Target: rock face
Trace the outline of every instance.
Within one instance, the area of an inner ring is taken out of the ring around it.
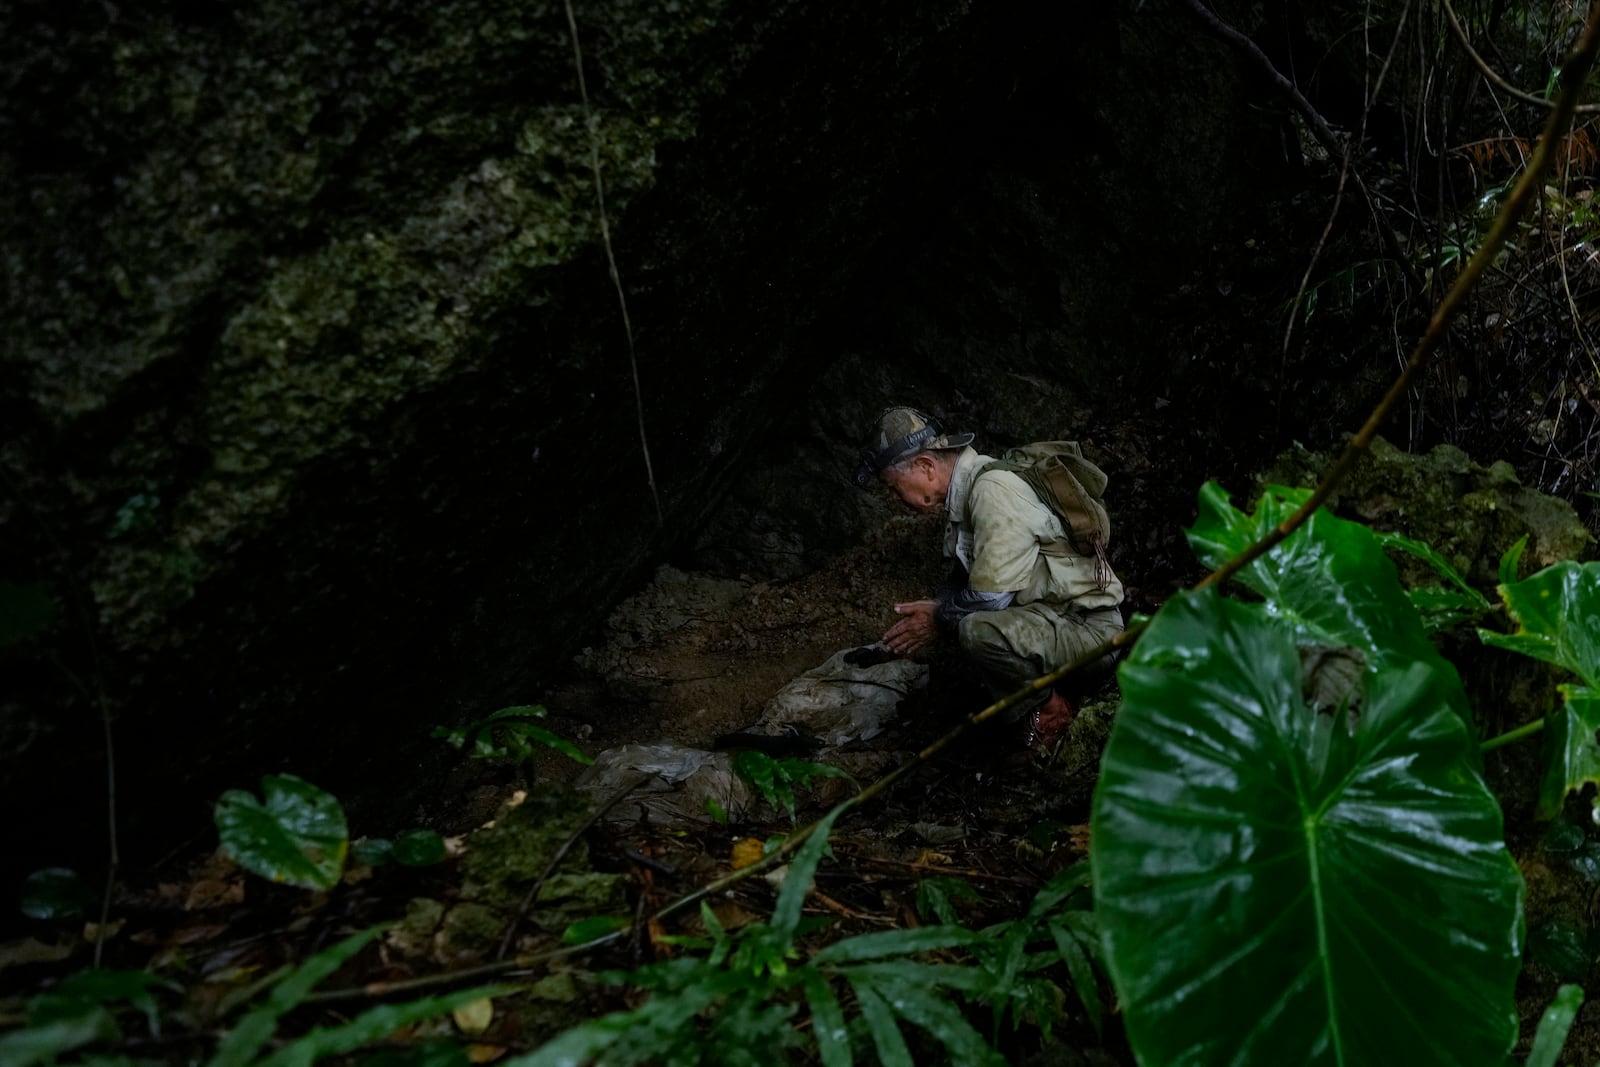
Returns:
[[[650,565],[698,541],[700,559],[777,574],[837,549],[873,512],[845,481],[854,434],[881,400],[936,389],[1002,432],[1030,433],[1124,375],[1158,375],[1160,361],[1140,347],[1142,288],[1184,271],[1275,165],[1271,133],[1243,120],[1248,95],[1227,53],[1133,4],[1082,11],[1022,3],[741,4],[728,0],[577,5],[617,260],[629,301],[656,498],[648,485],[627,344],[591,201],[589,143],[562,5],[484,0],[346,5],[274,0],[238,12],[176,0],[135,13],[24,0],[0,17],[6,343],[0,389],[1,582],[44,586],[59,608],[51,625],[3,653],[15,684],[0,694],[0,801],[52,816],[9,828],[20,864],[97,854],[101,700],[114,718],[127,840],[161,845],[202,830],[205,805],[220,789],[287,766],[336,791],[376,765],[403,795],[429,724],[539,696],[537,690]],[[751,550],[736,507],[706,525],[740,465],[791,489],[806,517],[773,523],[764,550]],[[837,399],[821,424],[793,399],[818,389]],[[1207,192],[1172,213],[1149,208],[1195,188]],[[809,448],[817,461],[793,477],[783,459]]]
[[[1421,455],[1406,453],[1379,436],[1327,502],[1330,508],[1346,512],[1377,529],[1398,531],[1438,550],[1470,583],[1491,591],[1497,583],[1501,556],[1520,538],[1528,539],[1520,566],[1520,577],[1560,561],[1592,559],[1596,542],[1569,503],[1521,484],[1514,469],[1504,459],[1483,467],[1455,446],[1440,445]],[[1297,445],[1278,457],[1261,477],[1263,483],[1313,488],[1337,453],[1317,453]],[[1436,584],[1440,578],[1425,564],[1407,555],[1397,561],[1408,586]]]

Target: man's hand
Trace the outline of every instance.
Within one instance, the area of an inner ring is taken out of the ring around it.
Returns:
[[[895,604],[894,611],[904,617],[885,632],[881,642],[888,648],[899,655],[913,655],[932,642],[936,635],[935,610],[937,601],[929,599]]]

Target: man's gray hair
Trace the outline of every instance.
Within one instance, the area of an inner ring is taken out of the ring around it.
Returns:
[[[881,474],[891,471],[901,475],[910,475],[914,460],[925,455],[933,457],[936,462],[953,467],[958,460],[960,453],[954,450],[942,449],[924,449],[911,454],[887,466]]]

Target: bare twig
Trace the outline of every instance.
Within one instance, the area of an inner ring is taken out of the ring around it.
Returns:
[[[1442,6],[1454,34],[1469,57],[1485,78],[1508,95],[1520,101],[1552,110],[1558,106],[1558,102],[1523,90],[1511,84],[1494,70],[1472,45],[1452,6],[1451,0],[1442,0]],[[1574,114],[1600,114],[1600,105],[1574,105],[1573,110]]]
[[[1353,159],[1365,140],[1366,130],[1373,102],[1381,90],[1399,45],[1411,8],[1410,0],[1406,1],[1399,18],[1394,37],[1381,69],[1375,85],[1363,84],[1363,105],[1359,127],[1355,138],[1347,143],[1341,159],[1340,171],[1333,204],[1329,211],[1326,222],[1309,259],[1286,318],[1279,378],[1280,398],[1298,309],[1304,298],[1314,271],[1330,238],[1341,206]],[[1364,19],[1363,30],[1367,30],[1368,22]],[[1375,205],[1369,202],[1369,207],[1376,211]]]
[[[1593,64],[1597,40],[1600,35],[1600,3],[1593,6],[1579,42],[1560,75],[1561,91],[1533,157],[1504,203],[1487,236],[1440,303],[1402,371],[1360,430],[1355,434],[1309,498],[1277,528],[1201,581],[1196,589],[1222,583],[1275,547],[1308,519],[1325,502],[1361,453],[1365,451],[1394,407],[1426,365],[1451,319],[1460,309],[1472,288],[1498,255],[1527,206],[1542,188],[1544,172],[1571,124],[1579,91]]]
[[[531,885],[521,902],[517,911],[507,925],[496,955],[496,960],[504,960],[516,935],[517,930],[540,891],[576,842],[597,822],[645,781],[648,775],[638,774],[633,780],[619,790],[577,827],[553,854],[544,869]]]
[[[1279,71],[1268,56],[1250,38],[1222,20],[1199,0],[1182,0],[1190,10],[1217,35],[1249,56],[1285,96],[1305,120],[1314,137],[1331,154],[1345,155],[1350,147],[1342,143],[1324,118],[1291,80]],[[1421,292],[1425,287],[1405,251],[1399,236],[1384,214],[1379,210],[1375,199],[1358,169],[1353,169],[1351,175],[1362,195],[1390,255],[1400,263],[1415,288]]]
[[[655,508],[658,525],[664,525],[663,511],[656,483],[646,433],[642,395],[638,372],[635,342],[624,291],[614,253],[605,203],[596,120],[592,112],[586,86],[582,54],[571,0],[563,0],[573,48],[574,59],[590,147],[590,160],[594,181],[600,229],[607,258],[609,274],[616,291],[627,341],[641,447],[650,491]]]

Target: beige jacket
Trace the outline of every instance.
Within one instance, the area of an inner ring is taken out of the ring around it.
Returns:
[[[1114,575],[1102,591],[1095,579],[1095,558],[1074,554],[1060,519],[1019,476],[1000,469],[979,476],[979,471],[996,460],[969,447],[959,456],[946,497],[947,523],[944,554],[959,561],[968,571],[970,588],[982,592],[1015,592],[1017,605],[1037,602],[1086,610],[1121,604],[1124,586]]]

